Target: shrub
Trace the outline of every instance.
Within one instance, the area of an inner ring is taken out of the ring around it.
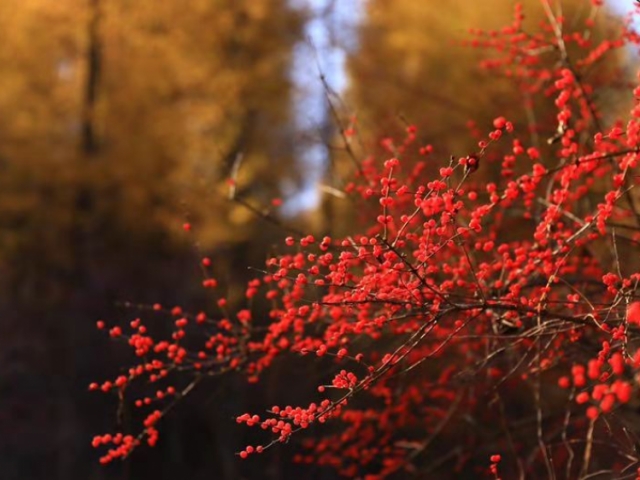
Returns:
[[[340,239],[303,234],[286,237],[280,253],[267,261],[265,274],[249,283],[245,294],[248,302],[262,296],[271,306],[267,319],[253,317],[250,307],[232,312],[223,296],[217,294],[217,311],[193,314],[155,304],[151,310],[174,318],[172,332],[162,340],[140,319],[108,329],[111,337],[125,339],[140,360],[121,376],[90,388],[124,396],[139,385],[153,385],[155,392],[131,400],[147,413],[139,435],[119,433],[96,436],[93,445],[106,449],[102,462],[128,456],[140,443],[156,444],[158,423],[178,401],[210,377],[238,371],[253,383],[278,360],[322,367],[321,380],[300,405],[269,405],[261,412],[238,412],[236,422],[257,430],[254,443],[238,453],[241,458],[252,457],[313,427],[314,435],[305,437],[297,461],[331,467],[345,477],[374,479],[431,472],[511,478],[582,478],[593,472],[633,476],[638,468],[637,411],[640,319],[638,246],[640,225],[640,201],[635,191],[640,148],[640,106],[634,105],[626,122],[605,126],[594,101],[606,79],[592,74],[607,53],[638,43],[638,37],[627,27],[615,38],[592,45],[588,33],[592,22],[588,16],[583,34],[563,34],[564,20],[548,9],[548,23],[535,35],[521,29],[522,11],[517,7],[513,23],[496,32],[475,31],[474,44],[496,52],[484,66],[517,79],[526,95],[554,101],[557,113],[545,144],[536,144],[509,121],[509,112],[496,112],[493,125],[480,133],[477,150],[460,157],[447,157],[418,142],[418,128],[408,125],[405,137],[381,142],[388,156],[363,160],[344,192],[355,200],[363,223],[358,233]],[[479,172],[496,164],[500,177],[489,183]],[[202,285],[217,292],[217,281],[207,276]],[[290,378],[292,391],[306,379]],[[210,272],[210,261],[203,259],[204,272]],[[548,68],[551,53],[557,60]]]

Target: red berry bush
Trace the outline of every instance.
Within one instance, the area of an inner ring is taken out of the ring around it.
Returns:
[[[139,445],[157,443],[159,424],[173,406],[207,379],[236,371],[255,383],[277,361],[321,365],[321,380],[299,405],[267,405],[258,412],[238,412],[236,423],[255,430],[255,443],[238,452],[240,458],[251,457],[300,435],[298,462],[327,466],[347,478],[405,478],[414,472],[420,479],[445,465],[453,474],[493,478],[586,478],[598,473],[602,478],[640,478],[639,436],[640,328],[640,204],[637,182],[640,153],[640,105],[633,105],[625,120],[605,125],[597,97],[611,79],[597,74],[604,57],[638,43],[637,35],[625,27],[615,37],[596,44],[590,40],[591,15],[579,33],[564,33],[565,20],[547,7],[548,20],[536,34],[522,28],[523,13],[518,6],[513,23],[496,32],[473,31],[472,45],[489,51],[484,67],[514,80],[525,99],[554,103],[556,115],[544,124],[519,126],[509,121],[509,111],[496,112],[494,123],[461,135],[479,135],[477,150],[456,158],[420,143],[417,128],[409,125],[405,138],[382,140],[386,158],[364,158],[344,192],[355,201],[362,228],[343,239],[308,234],[286,237],[277,255],[267,260],[264,274],[247,284],[247,306],[258,296],[270,304],[269,318],[255,318],[250,308],[231,311],[214,278],[207,276],[202,284],[218,298],[216,311],[193,313],[157,305],[128,325],[108,328],[109,336],[128,342],[139,360],[118,378],[89,386],[135,404],[146,416],[138,432],[100,435],[93,438],[104,463],[127,456]],[[172,318],[170,332],[149,328],[147,318]],[[205,257],[201,266],[207,274],[215,266]],[[628,98],[640,98],[640,87],[631,87]],[[499,172],[493,180],[482,170]],[[356,133],[351,125],[345,140]]]

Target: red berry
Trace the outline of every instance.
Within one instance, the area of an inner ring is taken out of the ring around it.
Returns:
[[[626,314],[627,322],[636,325],[640,325],[640,301],[635,301],[628,305]]]

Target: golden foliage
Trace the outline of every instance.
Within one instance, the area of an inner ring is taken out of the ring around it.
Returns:
[[[71,231],[81,231],[86,235],[112,236],[117,245],[123,232],[178,232],[186,216],[199,225],[200,244],[205,249],[253,238],[256,218],[228,200],[226,180],[237,155],[244,156],[238,178],[238,191],[261,206],[277,195],[282,177],[291,176],[293,156],[285,137],[291,131],[289,66],[293,44],[299,39],[303,15],[289,8],[285,0],[193,0],[187,9],[181,1],[133,2],[126,0],[61,0],[54,2],[39,0],[7,0],[0,3],[0,128],[0,230],[0,261],[27,252],[36,237],[50,260],[59,263],[71,262],[76,246],[67,244]],[[90,148],[82,141],[87,128],[91,131]]]

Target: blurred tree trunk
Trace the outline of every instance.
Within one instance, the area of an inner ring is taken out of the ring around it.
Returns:
[[[100,20],[100,0],[89,0],[90,16],[87,38],[89,42],[86,55],[86,61],[87,69],[83,111],[82,120],[82,150],[87,156],[91,156],[97,152],[98,146],[96,135],[95,117],[96,113],[96,105],[101,68],[101,47],[99,34]]]

